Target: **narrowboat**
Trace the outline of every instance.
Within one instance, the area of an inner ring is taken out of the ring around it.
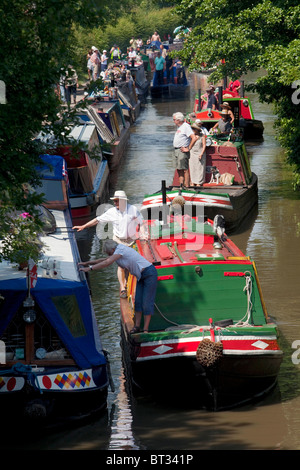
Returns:
[[[252,172],[244,142],[242,140],[233,142],[212,135],[207,137],[206,158],[206,182],[199,188],[186,188],[180,187],[177,170],[175,171],[172,184],[166,188],[165,204],[169,208],[174,198],[181,196],[184,205],[191,210],[202,211],[208,218],[213,219],[215,215],[219,214],[225,217],[227,234],[238,230],[241,225],[257,208],[258,200],[258,182],[257,175]],[[141,208],[144,218],[157,218],[157,213],[161,211],[164,201],[164,186],[154,194],[145,195]]]
[[[61,156],[42,155],[39,169],[42,179],[42,186],[37,189],[45,195],[45,203],[39,208],[45,231],[39,235],[40,241],[43,246],[39,260],[35,263],[29,260],[28,267],[24,268],[6,261],[0,263],[0,340],[1,345],[0,378],[0,399],[2,420],[6,414],[10,422],[36,422],[42,425],[53,425],[71,420],[76,420],[106,409],[109,380],[108,363],[101,341],[86,276],[78,270],[79,254],[75,236],[72,230],[72,220],[68,198],[67,175],[64,161]]]
[[[75,145],[81,141],[85,144],[90,154],[82,150],[75,151],[71,146],[60,146],[55,149],[55,153],[63,157],[67,165],[69,182],[69,195],[73,224],[81,225],[95,217],[97,207],[106,201],[109,193],[109,177],[110,175],[108,162],[101,149],[101,144],[98,132],[95,124],[90,121],[84,122],[74,126],[70,133],[70,138],[74,140]]]
[[[253,140],[261,140],[263,137],[264,127],[262,121],[255,119],[250,97],[244,95],[243,81],[241,83],[241,90],[239,94],[228,89],[223,90],[223,87],[219,87],[217,94],[219,105],[219,109],[207,109],[201,99],[201,91],[199,90],[195,98],[194,108],[192,113],[188,114],[188,118],[190,122],[194,122],[196,119],[200,119],[203,123],[205,127],[209,130],[219,121],[223,102],[228,103],[234,116],[234,127],[242,131],[244,140],[248,141]]]
[[[95,124],[90,121],[84,121],[79,118],[77,124],[74,124],[69,133],[69,138],[75,145],[63,145],[52,136],[48,134],[40,133],[37,139],[46,144],[51,144],[52,152],[63,157],[66,163],[68,169],[69,189],[69,197],[73,222],[80,225],[85,223],[95,216],[96,210],[99,204],[105,202],[109,193],[109,179],[110,175],[108,162],[101,149],[101,142],[99,134]],[[77,144],[83,143],[87,151],[81,150]]]
[[[129,141],[130,133],[130,124],[126,121],[117,96],[115,101],[105,100],[94,100],[84,108],[79,109],[77,112],[77,117],[81,119],[81,121],[94,123],[97,129],[102,147],[102,151],[108,162],[109,170],[114,171],[116,170],[123,157]]]
[[[174,99],[178,98],[182,99],[188,96],[190,91],[190,86],[185,73],[184,67],[181,67],[179,73],[176,69],[176,66],[174,66],[171,72],[169,81],[168,83],[166,71],[164,70],[163,83],[159,83],[158,78],[157,72],[154,70],[153,78],[150,87],[151,98],[170,98]]]
[[[283,355],[279,345],[279,335],[276,324],[268,316],[262,295],[255,263],[238,248],[227,236],[224,230],[222,216],[217,215],[214,221],[184,216],[174,206],[174,212],[164,220],[149,220],[145,222],[148,228],[148,239],[137,239],[136,250],[156,266],[158,278],[154,315],[152,315],[148,332],[143,332],[142,324],[140,332],[132,333],[136,282],[134,277],[129,277],[127,299],[120,299],[122,332],[122,345],[127,373],[136,395],[148,395],[179,406],[202,408],[214,411],[224,410],[261,399],[275,387]]]

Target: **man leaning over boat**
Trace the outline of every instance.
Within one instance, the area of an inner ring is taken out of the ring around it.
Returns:
[[[95,226],[99,223],[105,225],[108,223],[112,223],[113,235],[113,240],[120,244],[131,247],[135,243],[138,226],[142,226],[143,219],[140,213],[135,206],[128,203],[128,199],[125,192],[118,190],[120,191],[115,191],[114,196],[110,198],[114,203],[114,206],[95,218],[83,225],[79,226],[73,226],[73,229],[79,231]],[[126,290],[126,277],[124,269],[118,267],[118,278],[120,285],[120,297],[125,299],[127,295]]]
[[[126,269],[137,279],[135,298],[135,327],[129,332],[132,334],[140,332],[142,316],[144,314],[144,332],[148,333],[150,321],[154,311],[154,306],[156,294],[158,276],[157,271],[154,265],[136,251],[127,246],[118,243],[113,240],[105,240],[103,249],[109,257],[90,261],[79,263],[81,271],[87,272],[91,270],[97,270],[105,268],[116,262],[119,268]]]

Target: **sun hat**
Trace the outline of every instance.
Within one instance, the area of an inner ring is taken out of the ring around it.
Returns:
[[[128,199],[125,192],[121,190],[117,191],[115,191],[114,196],[110,198],[112,200],[117,199],[121,199],[128,200]]]
[[[200,125],[195,122],[195,124],[194,122],[191,126],[193,129],[202,130],[200,126]]]
[[[103,53],[107,52],[107,50],[103,50]]]
[[[99,49],[97,47],[93,46],[92,46],[91,50],[93,51],[97,51]]]
[[[229,103],[227,102],[223,102],[223,104],[221,104],[222,109],[223,108],[227,108],[231,109]]]

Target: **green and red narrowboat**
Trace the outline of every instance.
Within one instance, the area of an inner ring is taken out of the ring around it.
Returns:
[[[134,312],[135,278],[129,278],[128,289],[128,299],[121,299],[122,342],[126,367],[135,390],[162,398],[173,399],[179,404],[191,405],[215,411],[237,406],[263,396],[275,386],[283,354],[279,346],[277,327],[269,318],[264,303],[254,262],[236,247],[220,227],[218,215],[213,221],[199,221],[185,216],[175,215],[168,218],[167,224],[157,221],[147,221],[149,236],[147,240],[137,240],[136,250],[157,267],[158,283],[154,314],[151,319],[149,333],[129,333],[133,325]]]
[[[251,169],[246,149],[243,141],[229,141],[212,136],[207,138],[206,159],[206,182],[199,188],[192,187],[186,188],[180,188],[177,170],[175,171],[172,183],[166,190],[165,203],[163,188],[152,194],[145,195],[142,205],[141,212],[146,219],[157,219],[164,205],[169,209],[174,198],[180,196],[184,199],[185,209],[191,215],[198,215],[201,210],[208,218],[213,219],[217,214],[224,215],[227,233],[237,231],[241,225],[257,208],[258,198],[258,182],[257,175]],[[212,143],[208,144],[209,138]]]
[[[202,121],[205,127],[209,130],[220,120],[221,105],[224,101],[228,103],[234,116],[234,127],[242,130],[244,140],[259,140],[263,138],[264,127],[262,121],[255,119],[253,110],[249,96],[244,96],[244,93],[238,94],[227,89],[223,90],[220,86],[217,95],[219,102],[219,109],[209,109],[205,107],[205,103],[200,99],[200,104],[199,101],[200,91],[196,94],[193,112],[187,115],[188,119],[191,123],[198,119]]]

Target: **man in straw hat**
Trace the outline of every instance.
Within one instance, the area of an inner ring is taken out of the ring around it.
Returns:
[[[128,246],[132,246],[136,239],[136,230],[143,220],[141,215],[135,206],[128,203],[128,199],[124,191],[119,190],[114,192],[114,196],[110,198],[114,203],[114,207],[107,210],[99,216],[80,226],[73,226],[73,229],[79,232],[87,228],[95,226],[99,223],[105,225],[108,223],[112,223],[113,233],[113,239],[118,243]],[[123,298],[127,297],[126,288],[126,278],[124,270],[118,267],[118,277],[120,285],[121,294],[119,295]]]
[[[217,129],[222,134],[228,134],[230,133],[232,129],[232,125],[230,121],[230,116],[228,110],[225,110],[225,109],[220,113],[221,117],[218,122],[214,125],[212,129]]]

